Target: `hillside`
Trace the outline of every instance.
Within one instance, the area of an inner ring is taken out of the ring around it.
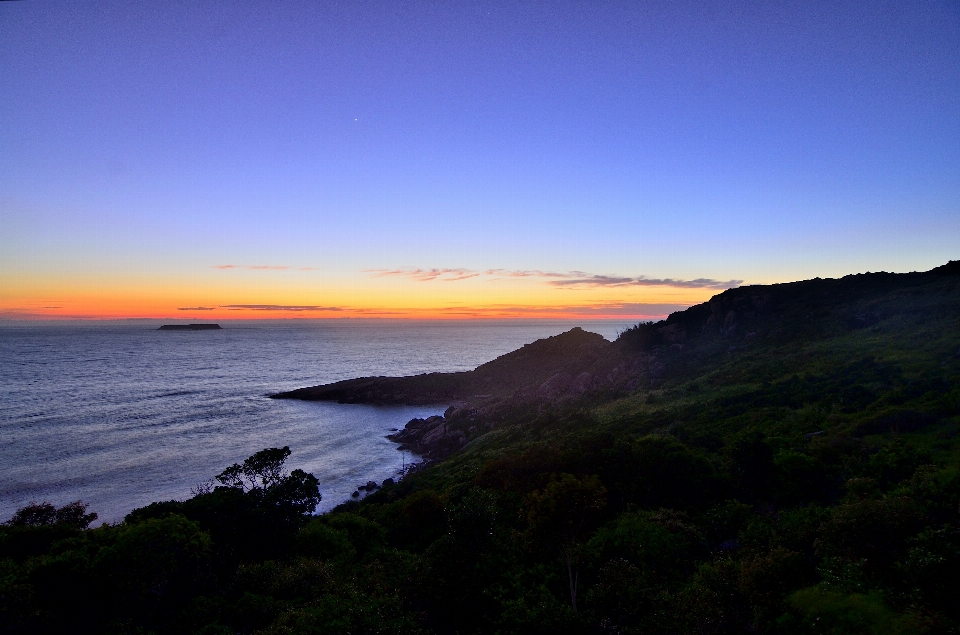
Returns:
[[[925,273],[901,274],[878,273],[853,275],[838,279],[817,279],[785,284],[745,286],[723,292],[707,302],[673,314],[661,322],[637,325],[611,343],[578,327],[566,333],[531,343],[468,372],[427,374],[409,377],[374,377],[360,378],[275,394],[273,398],[338,401],[344,403],[403,404],[413,405],[462,402],[466,406],[511,401],[548,401],[600,391],[628,391],[644,386],[654,386],[668,377],[679,378],[706,371],[703,365],[720,363],[717,354],[833,338],[895,320],[940,317],[958,308],[954,291],[960,268],[959,260]]]
[[[338,401],[344,403],[406,404],[452,404],[443,419],[414,420],[395,439],[434,459],[449,454],[515,411],[539,410],[564,404],[589,404],[702,379],[709,384],[774,380],[798,371],[850,365],[849,355],[897,354],[915,357],[924,350],[930,355],[916,363],[935,363],[934,358],[952,359],[959,343],[951,339],[951,316],[960,315],[957,281],[960,277],[960,262],[952,262],[929,272],[909,274],[874,273],[773,285],[747,286],[729,290],[658,323],[640,324],[625,332],[614,343],[579,328],[526,345],[468,372],[427,374],[410,377],[375,377],[355,379],[277,394],[275,398]],[[820,346],[823,359],[796,358]]]
[[[319,518],[309,514],[322,488],[310,474],[283,468],[289,449],[267,449],[225,470],[188,500],[159,502],[135,511],[117,526],[89,529],[83,506],[23,509],[0,533],[0,633],[35,633],[486,634],[956,634],[960,628],[960,369],[960,262],[909,275],[881,273],[732,289],[657,323],[636,325],[612,343],[578,329],[536,342],[465,373],[360,379],[286,393],[284,397],[379,403],[451,403],[444,417],[411,421],[396,439],[429,454],[431,462],[403,478]]]

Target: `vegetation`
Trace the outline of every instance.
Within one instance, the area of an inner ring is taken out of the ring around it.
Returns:
[[[631,351],[647,360],[643,384],[612,390],[603,387],[548,404],[506,400],[485,414],[490,425],[463,422],[470,441],[461,451],[365,498],[318,517],[309,515],[319,498],[318,483],[307,473],[283,470],[288,449],[268,449],[225,471],[188,501],[156,503],[133,512],[121,524],[87,528],[93,519],[82,505],[27,507],[0,529],[0,629],[9,633],[645,633],[956,633],[960,628],[960,345],[960,278],[953,264],[925,274],[880,274],[733,290],[660,323],[638,325],[619,336],[617,355]]]

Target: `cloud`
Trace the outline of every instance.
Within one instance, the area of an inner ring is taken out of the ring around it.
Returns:
[[[449,315],[495,316],[499,315],[515,317],[581,316],[586,317],[604,317],[619,316],[646,319],[662,319],[671,313],[689,308],[689,304],[637,303],[608,303],[593,305],[542,306],[532,305],[498,305],[472,308],[459,306],[441,308],[440,312]]]
[[[399,269],[383,269],[365,270],[365,273],[372,273],[374,277],[404,276],[419,281],[431,281],[439,279],[445,281],[457,281],[480,276],[482,272],[459,268],[434,269],[406,268]]]
[[[32,321],[55,320],[59,321],[64,320],[81,320],[98,319],[98,316],[90,314],[74,313],[62,313],[60,312],[54,313],[44,311],[51,308],[62,309],[66,307],[48,307],[44,306],[35,308],[21,307],[14,307],[0,308],[0,322],[5,321]]]
[[[516,270],[494,269],[489,269],[483,272],[486,276],[509,277],[514,277],[525,278],[530,277],[553,278],[570,276],[575,275],[590,275],[577,271],[564,273],[552,272],[546,272],[539,270]]]
[[[631,284],[634,280],[634,278],[595,274],[557,280],[552,280],[548,283],[554,286],[625,286]]]
[[[700,288],[722,290],[736,287],[742,284],[744,280],[734,280],[720,281],[712,279],[700,278],[692,280],[686,280],[667,278],[659,279],[642,276],[635,278],[621,277],[602,275],[589,275],[549,281],[550,285],[565,287],[593,287],[612,286],[616,287],[633,286],[665,286],[683,288]]]
[[[202,306],[198,307],[178,307],[177,310],[180,311],[210,311],[216,309],[213,307],[205,307]]]
[[[302,312],[307,311],[342,311],[342,307],[330,307],[310,305],[285,305],[263,304],[244,304],[240,305],[220,305],[220,308],[224,308],[230,310],[276,311]]]
[[[252,270],[283,271],[287,270],[308,271],[313,271],[318,269],[314,267],[295,267],[287,265],[240,265],[226,264],[213,266],[214,269],[225,270],[235,269]]]
[[[456,281],[483,276],[494,278],[539,278],[548,280],[548,284],[559,287],[572,288],[645,286],[663,286],[683,288],[698,288],[722,290],[742,285],[743,280],[731,280],[723,281],[705,278],[687,280],[668,278],[649,278],[645,276],[632,277],[613,275],[593,274],[581,271],[556,272],[537,270],[521,270],[489,269],[482,271],[459,268],[401,268],[397,269],[378,269],[365,271],[376,277],[400,276],[423,282],[438,280],[445,281]]]

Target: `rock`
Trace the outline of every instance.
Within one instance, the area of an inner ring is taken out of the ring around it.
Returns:
[[[461,430],[452,430],[450,427],[451,421],[442,416],[432,416],[425,419],[411,419],[402,431],[388,435],[389,439],[401,444],[399,449],[406,450],[421,454],[430,459],[442,458],[457,450],[467,443],[466,435]]]
[[[579,374],[573,382],[570,388],[570,392],[573,394],[581,394],[593,388],[594,386],[594,376],[590,373],[585,371]]]
[[[731,310],[727,312],[720,330],[721,335],[725,337],[734,337],[738,331],[737,311]]]
[[[360,494],[358,490],[356,491],[354,491],[351,495],[352,498],[357,498],[361,495]]]
[[[567,372],[558,372],[545,381],[538,389],[538,392],[547,397],[552,397],[560,394],[564,392],[569,384],[571,377]]]
[[[722,328],[724,331],[728,331],[737,325],[737,316],[735,310],[731,310],[726,314]]]
[[[379,489],[380,486],[374,481],[369,481],[366,485],[367,492],[368,491],[372,491],[376,489]]]
[[[657,329],[657,330],[666,341],[679,343],[686,339],[686,332],[679,324],[673,324]]]
[[[438,423],[425,432],[421,439],[421,444],[430,445],[435,444],[445,436],[447,432],[446,427],[442,422],[438,422]]]
[[[383,487],[391,486],[395,484],[395,482],[393,478],[385,478],[382,484]]]

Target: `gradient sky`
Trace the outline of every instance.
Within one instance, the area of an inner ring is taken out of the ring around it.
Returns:
[[[276,1],[137,2],[28,0],[0,3],[0,317],[245,317],[369,315],[462,316],[482,315],[655,316],[707,298],[728,286],[875,271],[923,270],[960,257],[960,5],[956,1],[878,2],[288,2]]]

